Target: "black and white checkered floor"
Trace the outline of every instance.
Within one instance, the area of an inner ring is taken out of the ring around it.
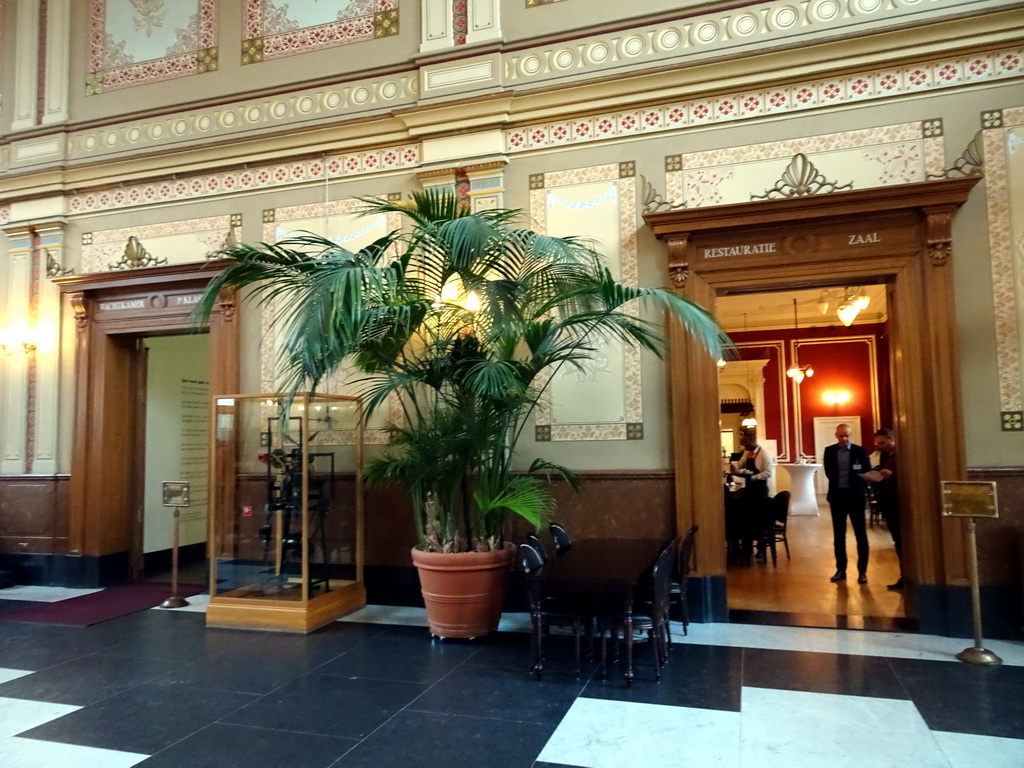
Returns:
[[[525,615],[506,616],[501,633],[477,642],[432,642],[424,631],[421,610],[372,607],[307,637],[205,629],[202,595],[181,611],[151,610],[81,629],[0,620],[0,766],[7,768],[174,766],[316,767],[381,766],[503,768],[564,765],[603,768],[662,765],[712,767],[960,768],[1024,766],[1024,644],[993,641],[986,644],[1006,661],[1001,668],[973,668],[952,658],[966,641],[919,635],[720,624],[691,625],[689,637],[678,636],[661,683],[654,682],[644,648],[639,651],[638,680],[627,690],[619,677],[574,679],[569,642],[555,640],[542,682],[527,675],[528,642]],[[12,610],[30,600],[62,600],[82,591],[19,586],[0,592],[0,611]]]

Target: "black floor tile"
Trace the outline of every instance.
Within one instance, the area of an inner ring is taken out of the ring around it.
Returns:
[[[886,659],[875,657],[758,649],[743,649],[743,686],[896,699],[908,699],[908,695],[889,666]]]
[[[99,701],[118,692],[155,678],[166,671],[166,665],[159,660],[126,658],[95,654],[62,663],[0,685],[0,696],[82,706]]]
[[[524,669],[464,664],[433,686],[410,707],[416,710],[497,719],[557,725],[586,683],[575,678],[572,674],[545,674],[542,680],[536,680]]]
[[[890,659],[889,663],[927,724],[933,730],[996,736],[1019,739],[1024,737],[1024,667],[984,667],[956,662]]]
[[[35,601],[30,601],[7,599],[0,599],[0,614],[4,614],[31,607],[37,604]]]
[[[298,651],[282,655],[263,652],[257,644],[246,643],[234,649],[200,657],[192,663],[187,663],[153,680],[157,683],[262,695],[269,693],[311,671],[321,663],[315,658]]]
[[[592,678],[581,695],[588,698],[739,712],[741,701],[743,649],[677,643],[672,646],[668,663],[661,669],[661,682],[654,682],[650,660],[640,666],[633,684],[627,688],[619,667],[612,667],[606,680]]]
[[[246,694],[153,684],[143,684],[20,734],[24,737],[147,754],[151,755],[194,733],[253,701],[255,697]]]
[[[0,622],[3,641],[0,645],[0,667],[23,669],[36,671],[103,650],[113,644],[108,636],[96,633],[92,628],[57,626],[34,623]]]
[[[427,690],[427,685],[407,682],[360,678],[346,678],[312,673],[286,685],[225,718],[225,722],[243,725],[358,739],[364,738]]]
[[[335,768],[377,768],[381,766],[444,766],[448,768],[530,768],[554,730],[554,725],[528,722],[500,721],[455,715],[406,710],[399,714],[340,760]]]
[[[388,632],[354,648],[318,668],[318,673],[348,677],[359,677],[422,683],[432,683],[438,681],[477,652],[478,647],[470,643],[456,643],[431,638],[427,635]]]
[[[137,765],[149,768],[223,768],[229,766],[243,766],[247,768],[280,768],[285,765],[306,768],[328,768],[357,743],[353,740],[318,735],[254,728],[243,726],[215,723],[159,752]]]

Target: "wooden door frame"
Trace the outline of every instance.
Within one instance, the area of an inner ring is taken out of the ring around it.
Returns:
[[[967,584],[961,521],[941,518],[940,480],[966,479],[966,469],[952,269],[952,219],[980,178],[964,177],[861,190],[644,214],[652,233],[667,243],[669,277],[677,290],[713,311],[716,297],[724,294],[884,282],[890,283],[892,397],[901,457],[915,456],[914,462],[901,462],[900,502],[904,524],[904,555],[908,573],[908,614],[917,616],[921,631],[946,633],[946,589]],[[702,528],[697,546],[704,579],[704,617],[709,620],[727,620],[723,507],[718,450],[718,414],[716,364],[676,323],[670,324],[670,399],[672,409],[677,528],[681,531],[696,523]]]
[[[118,351],[125,339],[196,331],[191,315],[197,298],[224,266],[213,262],[61,277],[53,280],[69,300],[76,324],[74,417],[69,502],[68,554],[81,558],[76,580],[92,587],[129,578],[133,526],[134,440],[115,440],[115,433],[136,434],[134,402],[127,405],[113,400],[109,382],[130,373],[131,359]],[[239,388],[239,328],[235,295],[224,293],[214,309],[209,325],[210,396],[237,392]]]

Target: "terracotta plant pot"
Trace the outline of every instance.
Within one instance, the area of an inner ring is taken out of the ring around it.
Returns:
[[[516,550],[513,544],[506,542],[503,549],[489,552],[447,553],[424,552],[413,548],[412,559],[418,570],[422,593],[432,634],[445,638],[472,638],[490,633],[498,629],[510,565]]]

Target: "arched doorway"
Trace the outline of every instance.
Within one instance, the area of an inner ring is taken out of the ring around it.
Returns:
[[[68,276],[54,279],[69,300],[76,324],[75,362],[75,411],[72,449],[67,552],[76,558],[75,572],[66,574],[67,581],[84,586],[99,586],[129,579],[138,556],[138,504],[141,483],[136,459],[140,439],[139,408],[142,356],[140,340],[145,337],[196,331],[191,313],[211,278],[219,271],[216,264],[185,264],[131,271]],[[234,297],[225,295],[215,309],[209,325],[210,395],[234,393],[239,387],[239,331]]]
[[[908,615],[917,617],[921,631],[944,634],[947,627],[947,590],[967,584],[961,522],[941,518],[940,479],[965,479],[966,473],[951,258],[952,218],[979,179],[972,177],[644,215],[654,234],[667,242],[669,275],[677,288],[713,311],[716,297],[727,293],[866,283],[885,283],[892,312],[890,363],[895,424],[900,437],[900,456],[915,458],[901,464],[900,498],[904,532]],[[704,619],[726,621],[724,521],[720,465],[717,365],[687,335],[672,327],[670,369],[677,521],[679,531],[697,522],[702,528],[698,549]]]

